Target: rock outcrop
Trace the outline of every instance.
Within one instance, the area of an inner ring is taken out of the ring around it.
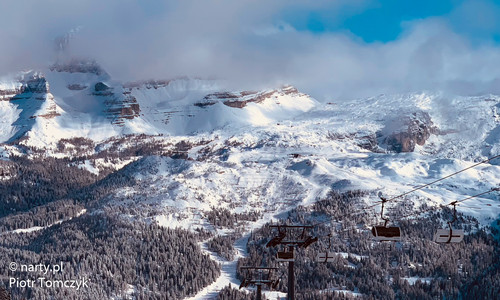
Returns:
[[[48,93],[50,92],[49,85],[47,81],[43,75],[39,73],[34,73],[26,79],[25,80],[23,85],[24,91],[22,92],[26,93],[30,93],[43,94]]]
[[[0,101],[6,101],[22,99],[26,99],[31,97],[35,94],[39,94],[41,95],[36,95],[39,100],[44,100],[43,95],[50,92],[49,85],[47,81],[44,76],[40,73],[34,72],[29,73],[25,74],[20,78],[18,79],[17,86],[11,88],[5,89],[0,89]]]
[[[133,119],[139,116],[140,111],[140,107],[135,97],[130,95],[128,95],[121,99],[116,99],[105,101],[106,105],[109,107],[106,111],[113,124],[119,125],[123,125],[125,119]]]
[[[112,88],[101,82],[98,82],[94,87],[93,95],[103,97],[103,101],[106,107],[105,113],[107,114],[107,118],[110,119],[113,124],[119,125],[123,125],[125,119],[133,119],[139,116],[140,111],[140,107],[137,101],[137,99],[128,92],[124,92],[123,95],[117,95],[113,92],[113,88]]]
[[[15,96],[19,94],[23,93],[23,88],[24,87],[20,86],[16,88],[2,89],[0,89],[0,101],[9,101]]]
[[[418,111],[402,119],[403,126],[403,130],[394,132],[385,137],[385,143],[389,151],[399,152],[413,152],[416,145],[423,146],[431,134],[435,134],[437,130],[432,121],[431,118],[427,112]]]
[[[280,95],[291,94],[299,94],[298,90],[291,86],[286,86],[278,90],[276,90],[261,92],[250,91],[234,92],[219,92],[210,94],[204,97],[202,101],[196,103],[193,105],[200,107],[204,107],[212,105],[218,102],[222,102],[226,106],[237,108],[241,108],[245,107],[249,103],[260,103],[276,94],[282,94]]]
[[[97,62],[93,60],[77,59],[72,59],[65,62],[60,62],[56,63],[50,67],[51,71],[61,72],[76,73],[90,73],[94,74],[98,76],[109,76],[101,67]]]

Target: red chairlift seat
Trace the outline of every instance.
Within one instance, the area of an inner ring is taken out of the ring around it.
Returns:
[[[380,196],[380,198],[382,201],[382,205],[380,215],[381,219],[385,221],[383,226],[373,226],[371,231],[376,241],[394,241],[396,242],[401,240],[401,232],[400,227],[387,227],[387,224],[390,220],[383,215],[385,203],[389,201],[385,198]]]
[[[378,226],[374,226],[371,231],[373,235],[375,240],[380,241],[401,241],[401,232],[400,227],[392,227]]]
[[[281,262],[293,262],[294,260],[294,252],[283,252],[281,251],[277,253],[277,260]]]

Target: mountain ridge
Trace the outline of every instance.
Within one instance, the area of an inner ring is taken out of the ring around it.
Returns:
[[[22,74],[22,79],[14,79],[0,83],[0,94],[4,102],[4,109],[0,113],[4,119],[17,119],[10,124],[5,121],[3,131],[12,133],[9,137],[5,136],[0,142],[11,143],[26,134],[28,142],[40,136],[44,136],[44,141],[38,141],[42,145],[53,144],[62,138],[87,137],[96,140],[124,134],[138,134],[145,133],[179,135],[188,135],[198,131],[212,131],[232,123],[243,124],[263,124],[272,122],[273,112],[289,114],[296,114],[311,109],[316,101],[290,87],[260,92],[241,92],[241,99],[215,99],[214,95],[228,94],[231,92],[218,92],[217,82],[209,80],[182,78],[165,81],[149,81],[123,84],[115,81],[94,62],[85,63],[72,60],[70,65],[56,64],[49,68],[44,76],[41,72],[29,72]],[[261,107],[246,107],[241,113],[215,105],[218,101],[231,108],[244,108],[248,103],[263,104],[264,100],[272,99],[275,105],[270,103]],[[31,106],[35,99],[42,100],[45,96],[51,103],[50,108],[42,112]],[[28,122],[37,116],[56,118],[51,122]],[[19,99],[31,100],[24,104],[15,103]],[[295,98],[297,105],[291,104],[288,98]],[[57,132],[61,135],[47,134],[47,131]],[[211,103],[203,102],[210,98]]]

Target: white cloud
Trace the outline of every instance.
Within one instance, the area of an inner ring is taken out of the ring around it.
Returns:
[[[253,89],[287,83],[292,84],[320,99],[347,98],[399,92],[427,90],[443,90],[462,94],[499,93],[500,70],[494,65],[500,58],[499,47],[493,44],[471,45],[468,39],[454,33],[446,19],[442,18],[425,19],[405,24],[405,32],[394,42],[367,44],[347,32],[339,33],[312,34],[305,31],[297,31],[290,25],[279,19],[280,12],[291,5],[304,6],[307,1],[220,0],[216,1],[167,1],[158,6],[145,6],[144,2],[128,0],[92,1],[8,1],[0,3],[0,26],[5,29],[0,32],[0,72],[5,73],[27,68],[38,68],[56,59],[53,42],[55,38],[77,27],[82,27],[72,40],[69,50],[72,55],[92,57],[98,60],[113,77],[125,80],[174,77],[183,75],[225,78],[236,88]],[[319,1],[314,5],[332,5],[327,1]],[[345,5],[346,1],[339,1],[334,5]],[[359,1],[357,7],[364,5],[364,1]]]

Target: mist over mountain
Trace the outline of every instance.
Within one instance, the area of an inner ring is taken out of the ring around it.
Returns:
[[[365,1],[318,1],[314,6],[303,1],[272,1],[221,1],[217,3],[193,1],[169,1],[144,4],[140,1],[84,1],[70,4],[64,1],[45,3],[34,1],[9,1],[3,3],[0,25],[10,30],[0,33],[0,40],[4,41],[0,54],[0,68],[2,75],[28,69],[39,69],[61,59],[75,56],[96,59],[115,78],[124,81],[173,78],[183,76],[221,79],[237,90],[257,90],[273,88],[285,84],[291,84],[321,101],[366,97],[386,93],[420,92],[437,90],[459,95],[498,93],[499,71],[491,62],[498,61],[498,45],[480,37],[487,32],[494,34],[495,18],[490,15],[496,8],[486,0],[473,6],[468,0],[442,16],[411,19],[398,24],[400,33],[392,40],[367,42],[346,29],[317,31],[312,27],[306,31],[302,28],[301,13],[312,22],[339,24],[358,12],[373,6]],[[380,26],[367,20],[366,28]],[[317,10],[330,15],[324,18]],[[29,9],[24,9],[27,2]]]

